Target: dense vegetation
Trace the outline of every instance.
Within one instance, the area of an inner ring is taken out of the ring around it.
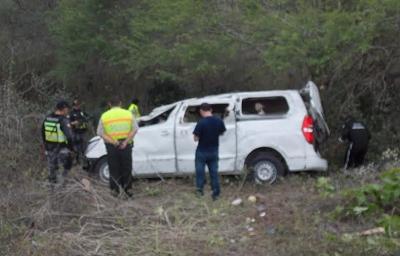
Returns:
[[[145,111],[155,105],[170,102],[185,97],[231,91],[282,88],[300,88],[307,79],[314,79],[320,86],[327,117],[335,138],[343,116],[350,113],[367,122],[373,131],[373,153],[378,156],[382,149],[393,147],[400,142],[397,128],[400,124],[396,116],[399,111],[400,51],[398,36],[400,28],[400,2],[396,0],[353,0],[349,1],[333,0],[275,0],[267,1],[255,0],[211,1],[176,0],[141,0],[137,1],[77,0],[1,0],[0,8],[2,29],[0,33],[0,78],[3,91],[7,85],[29,103],[49,103],[49,98],[59,98],[63,93],[68,97],[78,95],[85,99],[88,111],[94,111],[112,93],[122,94],[127,101],[134,95],[140,97]],[[330,156],[336,155],[337,148],[331,146]]]
[[[390,255],[399,247],[399,168],[400,118],[400,0],[83,0],[0,0],[0,168],[0,251],[12,255],[105,255],[112,253],[174,254],[180,252],[215,254],[220,253],[237,254],[306,255]],[[150,184],[145,181],[136,185],[139,203],[124,202],[111,198],[107,189],[93,181],[93,187],[86,189],[79,180],[87,176],[77,171],[64,189],[60,189],[51,200],[46,190],[44,160],[40,147],[39,127],[44,114],[52,108],[57,99],[81,97],[89,114],[99,114],[107,97],[115,93],[123,97],[126,104],[134,96],[139,97],[145,113],[155,106],[188,97],[243,90],[298,89],[310,78],[319,85],[326,116],[332,134],[323,153],[329,158],[331,172],[341,162],[344,148],[336,142],[343,118],[350,114],[366,122],[371,129],[372,141],[368,157],[376,163],[348,173],[330,172],[329,177],[291,176],[274,187],[243,186],[239,181],[223,183],[228,195],[216,204],[196,200],[190,192],[193,184],[184,180]],[[260,201],[267,204],[266,220],[262,218],[248,201],[239,209],[229,205],[233,196],[247,196],[258,192],[269,195]],[[359,232],[379,225],[385,228],[385,235],[365,238]],[[391,161],[397,169],[385,167]],[[384,174],[378,172],[392,169]]]

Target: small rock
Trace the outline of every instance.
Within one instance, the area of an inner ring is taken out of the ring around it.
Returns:
[[[266,216],[266,212],[261,212],[259,216],[261,217],[265,217]]]
[[[260,204],[256,206],[257,211],[260,212],[265,212],[267,210],[267,206],[264,204]]]
[[[256,234],[256,232],[249,232],[249,236],[255,236]]]
[[[164,212],[164,210],[162,206],[160,206],[156,208],[155,212],[160,216],[162,216]]]
[[[248,198],[248,202],[249,201],[253,203],[254,203],[258,200],[257,199],[254,195],[250,195]]]
[[[363,231],[364,232],[362,232],[357,233],[362,236],[374,235],[383,234],[385,233],[385,229],[382,227],[377,227],[379,228],[375,228]]]
[[[231,204],[234,206],[238,206],[238,205],[242,204],[242,199],[238,198],[234,200],[233,200]]]
[[[243,236],[240,240],[240,242],[244,243],[242,242],[246,242],[250,239],[246,236]]]
[[[274,235],[276,233],[276,229],[273,227],[268,227],[266,230],[266,234],[269,235]]]
[[[236,242],[234,239],[230,239],[230,243],[233,244],[237,243]]]
[[[252,227],[247,227],[248,232],[253,232],[254,230],[254,228]]]
[[[85,178],[84,177],[81,181],[84,190],[89,192],[90,190],[91,192],[91,182],[87,179]]]

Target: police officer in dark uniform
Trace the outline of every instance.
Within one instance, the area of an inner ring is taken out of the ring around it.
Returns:
[[[76,160],[79,165],[80,159],[80,158],[84,153],[86,142],[85,137],[88,127],[88,121],[89,117],[88,116],[81,108],[81,104],[79,100],[75,99],[73,102],[73,107],[71,112],[70,113],[70,122],[74,136],[74,146],[76,153]]]
[[[367,127],[363,122],[357,121],[352,117],[348,117],[342,127],[342,133],[340,139],[342,141],[346,141],[349,143],[346,152],[344,162],[344,167],[345,169],[357,167],[361,166],[363,164],[366,153],[367,153],[369,141],[371,137],[370,133]]]
[[[55,112],[48,115],[43,122],[42,127],[42,137],[46,152],[49,174],[48,178],[51,183],[57,183],[57,171],[59,167],[59,163],[62,164],[63,168],[62,176],[65,177],[71,169],[72,165],[71,151],[73,150],[73,136],[67,116],[68,115],[70,106],[66,101],[59,101],[56,106]]]

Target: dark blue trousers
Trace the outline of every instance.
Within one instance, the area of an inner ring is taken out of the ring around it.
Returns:
[[[207,165],[209,171],[211,187],[212,191],[212,195],[214,198],[220,196],[220,189],[218,173],[218,150],[206,151],[207,152],[196,150],[195,160],[196,178],[196,188],[199,193],[203,194],[203,190],[205,182],[206,177],[205,176],[205,166]]]

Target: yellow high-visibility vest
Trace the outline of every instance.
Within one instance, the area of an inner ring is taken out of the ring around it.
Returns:
[[[45,140],[46,142],[57,143],[64,144],[62,143],[67,143],[67,139],[61,128],[60,120],[58,118],[52,117],[47,117],[44,122],[44,128]]]
[[[139,107],[135,104],[132,103],[129,107],[128,110],[132,113],[135,118],[139,118],[141,116],[140,114]]]
[[[133,118],[132,114],[130,111],[123,109],[119,107],[116,107],[111,109],[106,112],[101,116],[101,120],[104,130],[105,134],[106,134],[115,140],[119,140],[126,139],[133,128],[132,126]]]

